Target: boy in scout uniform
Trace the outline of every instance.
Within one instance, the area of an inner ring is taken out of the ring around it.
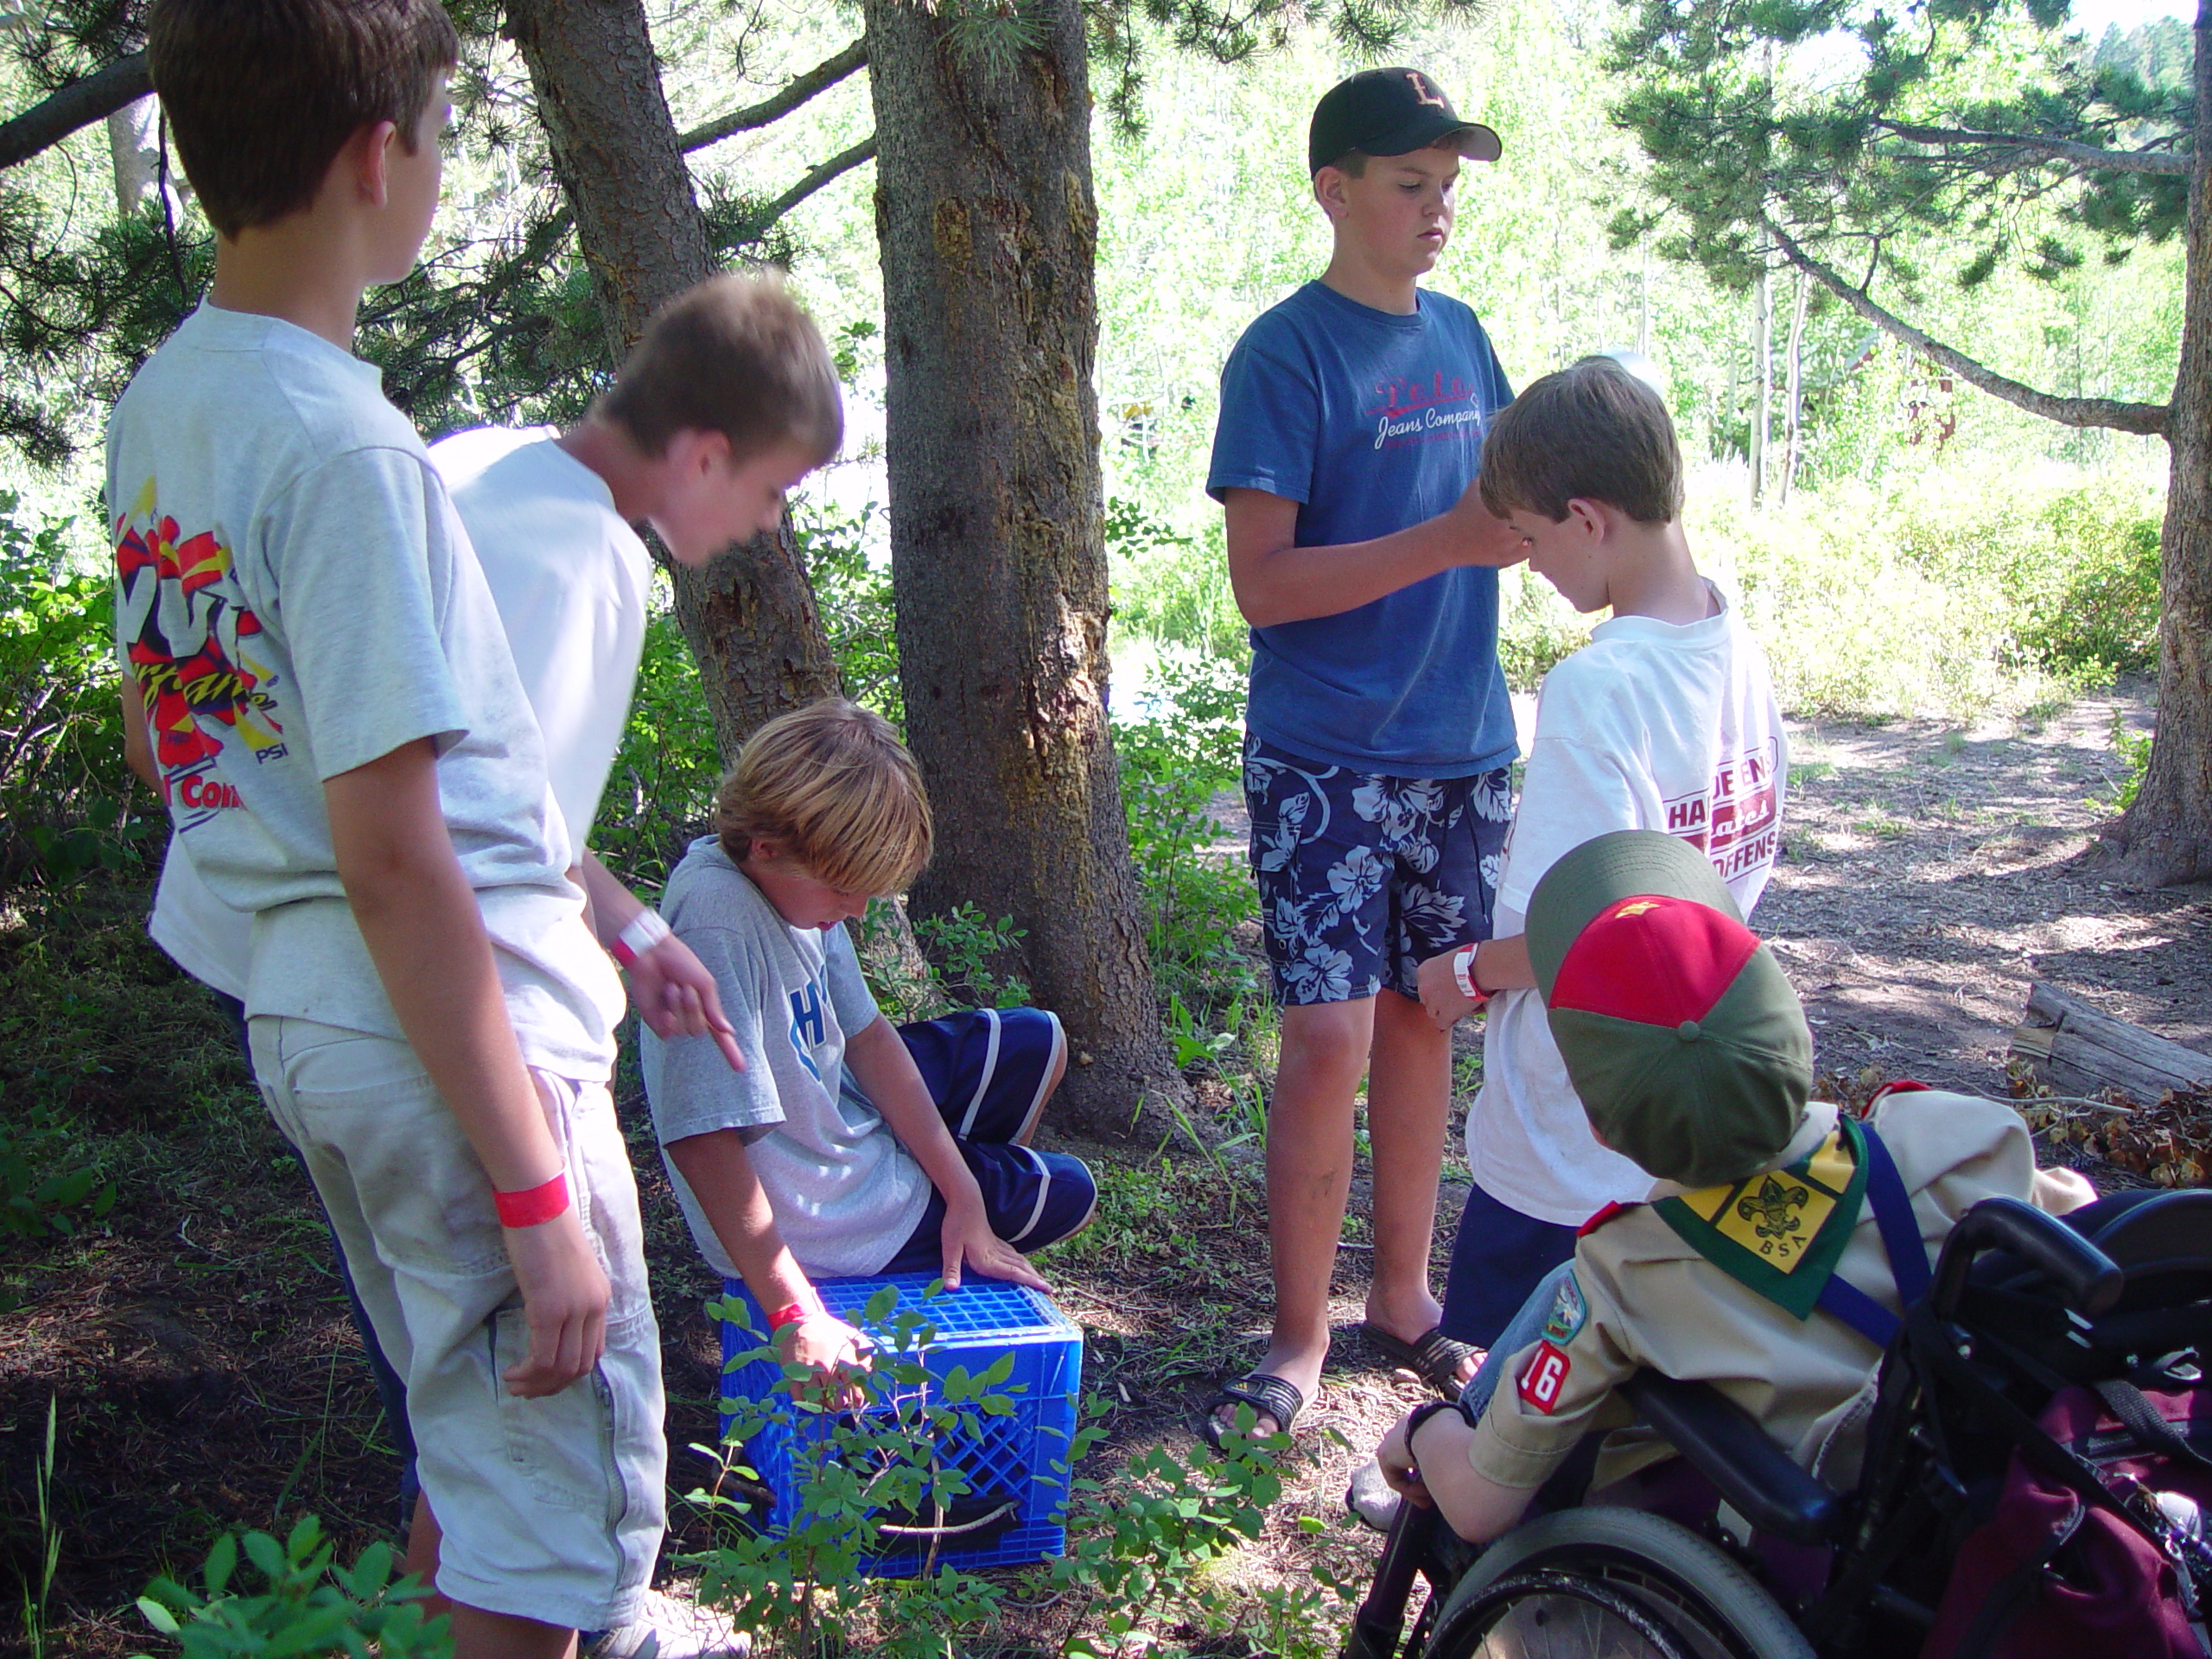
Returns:
[[[2025,1123],[2005,1104],[1900,1084],[1879,1096],[1863,1123],[1810,1101],[1812,1043],[1796,995],[1764,945],[1744,927],[1723,882],[1694,847],[1655,830],[1600,836],[1560,859],[1532,893],[1526,936],[1549,1023],[1595,1135],[1656,1178],[1649,1200],[1602,1211],[1582,1229],[1573,1260],[1531,1297],[1459,1405],[1423,1405],[1394,1427],[1376,1453],[1384,1478],[1416,1503],[1435,1503],[1457,1534],[1480,1543],[1504,1533],[1586,1432],[1626,1427],[1631,1415],[1613,1392],[1640,1368],[1715,1385],[1831,1486],[1855,1481],[1874,1370],[1904,1303],[1925,1286],[1934,1253],[1960,1215],[1985,1198],[2010,1195],[2061,1214],[2095,1197],[2079,1174],[2037,1169]],[[1594,1491],[1672,1453],[1646,1434],[1611,1437],[1595,1470]]]

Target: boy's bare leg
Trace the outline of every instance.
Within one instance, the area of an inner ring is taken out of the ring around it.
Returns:
[[[457,1603],[435,1592],[442,1533],[424,1493],[419,1496],[409,1535],[404,1569],[433,1588],[423,1604],[428,1617],[442,1612],[451,1616],[454,1659],[571,1659],[575,1652],[577,1631],[510,1615],[499,1614]]]
[[[1281,1053],[1268,1123],[1266,1178],[1275,1306],[1270,1346],[1256,1370],[1282,1377],[1310,1401],[1316,1391],[1329,1340],[1329,1290],[1344,1213],[1352,1161],[1352,1106],[1373,1037],[1374,998],[1283,1008]],[[1262,1433],[1281,1427],[1262,1412],[1255,1427]],[[1216,1416],[1227,1422],[1230,1409],[1224,1407]]]
[[[1372,1152],[1374,1259],[1365,1313],[1370,1323],[1408,1342],[1415,1342],[1437,1325],[1442,1311],[1430,1287],[1429,1260],[1448,1112],[1451,1065],[1451,1036],[1437,1030],[1419,1003],[1385,988],[1376,998],[1366,1112]],[[1479,1362],[1471,1357],[1461,1367],[1462,1381],[1471,1376]]]

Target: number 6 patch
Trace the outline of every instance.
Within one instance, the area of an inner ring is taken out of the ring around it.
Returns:
[[[1534,1409],[1549,1415],[1556,1409],[1559,1397],[1572,1369],[1568,1355],[1548,1340],[1540,1343],[1518,1382],[1519,1397]]]

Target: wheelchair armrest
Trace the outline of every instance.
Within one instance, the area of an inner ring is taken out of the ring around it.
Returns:
[[[1826,1542],[1843,1516],[1840,1498],[1805,1471],[1741,1408],[1707,1383],[1677,1380],[1645,1370],[1629,1381],[1624,1390],[1641,1416],[1717,1487],[1723,1497],[1758,1531],[1804,1546]]]
[[[1955,1223],[1940,1251],[1929,1302],[1939,1319],[1953,1318],[1974,1259],[1985,1249],[2002,1248],[2053,1281],[2068,1307],[2092,1319],[2111,1309],[2125,1287],[2125,1274],[2102,1251],[2057,1218],[2012,1197],[1994,1197],[1977,1202]]]

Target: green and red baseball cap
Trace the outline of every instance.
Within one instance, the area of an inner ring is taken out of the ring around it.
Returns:
[[[1700,849],[1681,838],[1656,830],[1609,832],[1574,849],[1550,867],[1530,896],[1525,937],[1551,1031],[1592,1124],[1606,1142],[1655,1176],[1695,1188],[1738,1179],[1771,1163],[1796,1134],[1812,1087],[1812,1039],[1797,996],[1768,950],[1745,925],[1726,887]]]
[[[1422,71],[1403,67],[1363,70],[1341,81],[1321,98],[1314,110],[1309,130],[1309,173],[1339,162],[1352,149],[1374,156],[1402,156],[1452,138],[1459,154],[1468,159],[1495,162],[1502,153],[1501,139],[1492,128],[1459,118],[1444,91]]]

